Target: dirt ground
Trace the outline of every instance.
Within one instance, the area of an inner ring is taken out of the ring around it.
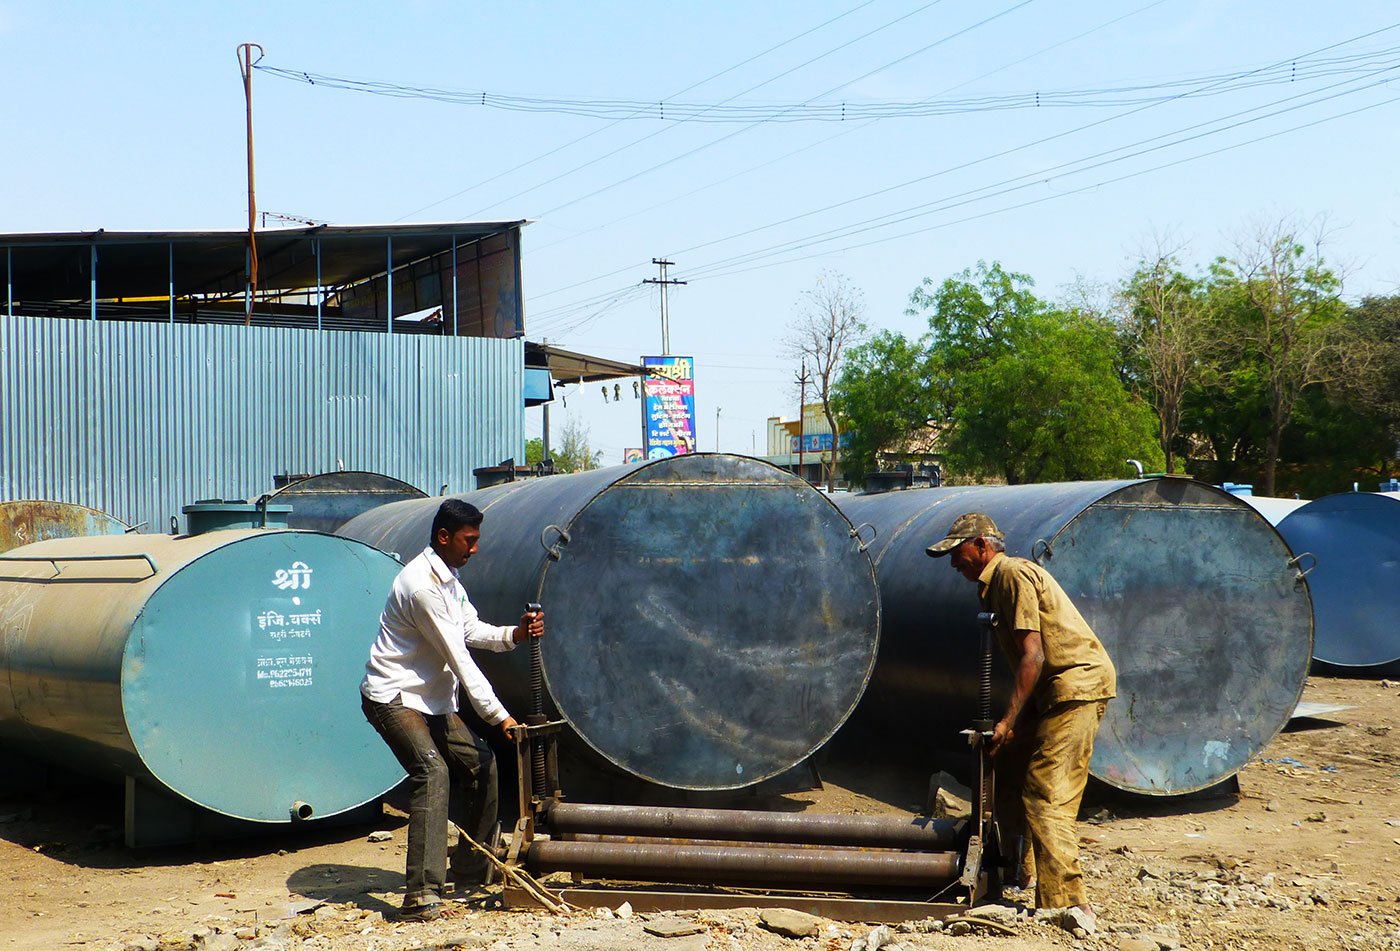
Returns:
[[[978,925],[964,936],[895,929],[871,935],[872,927],[822,921],[811,938],[783,938],[759,924],[756,910],[619,917],[580,912],[567,918],[483,908],[479,903],[453,902],[445,918],[429,923],[395,922],[402,886],[405,819],[391,809],[379,824],[295,836],[133,852],[120,847],[121,795],[115,787],[74,788],[0,799],[0,950],[69,947],[128,949],[342,948],[387,951],[400,948],[583,949],[625,948],[730,951],[784,948],[847,951],[852,948],[1125,948],[1400,948],[1400,685],[1387,681],[1312,678],[1303,699],[1352,707],[1325,720],[1297,721],[1240,774],[1240,795],[1197,801],[1101,799],[1086,806],[1081,821],[1084,866],[1099,914],[1098,931],[1077,937],[1054,922],[1005,916],[1010,935]],[[909,809],[923,800],[925,776],[829,773],[825,790],[788,797],[787,806],[830,812],[887,813]],[[694,936],[658,937],[643,930],[664,918],[698,926]],[[388,842],[369,841],[372,829],[392,833]]]

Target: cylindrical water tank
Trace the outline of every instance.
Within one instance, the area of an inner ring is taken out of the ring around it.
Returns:
[[[0,552],[52,538],[114,534],[122,534],[128,531],[128,526],[116,518],[98,510],[72,503],[47,500],[14,500],[0,502]]]
[[[479,550],[462,571],[463,583],[485,620],[512,624],[529,601],[545,605],[547,632],[541,643],[547,699],[587,747],[631,775],[671,789],[716,790],[748,786],[783,772],[806,759],[835,732],[859,700],[875,661],[880,609],[872,564],[840,512],[804,480],[759,460],[723,454],[691,454],[625,466],[498,485],[460,496],[486,513]],[[340,531],[409,560],[425,548],[441,498],[394,503],[364,514]],[[478,662],[516,716],[529,711],[528,651],[478,654]]]
[[[426,493],[407,483],[389,476],[367,471],[338,471],[314,475],[289,483],[267,497],[273,503],[290,506],[286,521],[290,527],[333,533],[351,519],[362,513],[394,501],[426,498]]]
[[[1347,492],[1320,498],[1298,508],[1278,523],[1278,529],[1296,553],[1310,553],[1314,558],[1302,557],[1312,595],[1316,620],[1315,659],[1337,667],[1360,669],[1400,666],[1400,625],[1396,624],[1397,594],[1400,589],[1400,492]]]
[[[958,514],[973,511],[988,513],[1005,533],[1007,553],[1037,560],[1056,578],[1104,644],[1118,671],[1117,699],[1109,703],[1091,764],[1091,774],[1117,788],[1160,796],[1204,789],[1234,774],[1286,724],[1304,687],[1312,641],[1311,605],[1282,538],[1245,502],[1211,486],[1178,477],[1132,481],[928,489],[846,498],[839,503],[852,522],[878,531],[870,550],[876,561],[884,621],[879,662],[865,699],[847,730],[863,741],[897,740],[907,749],[967,747],[957,733],[975,719],[979,642],[977,587],[952,570],[948,559],[929,559],[924,548],[944,536]],[[997,661],[1003,697],[1010,693],[1005,663]]]
[[[224,817],[271,823],[336,815],[377,798],[399,782],[404,773],[359,710],[357,688],[383,603],[399,565],[384,553],[352,540],[322,534],[279,530],[226,530],[191,536],[132,535],[56,539],[0,554],[0,739],[69,768],[138,780]]]
[[[1277,527],[1283,519],[1307,503],[1306,500],[1290,498],[1256,496],[1252,495],[1236,495],[1240,499],[1248,504],[1268,520],[1271,525]]]

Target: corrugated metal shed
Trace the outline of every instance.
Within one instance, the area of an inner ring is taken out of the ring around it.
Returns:
[[[435,491],[445,483],[456,492],[471,489],[471,469],[523,456],[524,339],[402,335],[275,328],[52,319],[0,316],[0,498],[45,498],[90,506],[160,532],[182,505],[200,497],[246,497],[270,490],[275,473],[374,470]]]

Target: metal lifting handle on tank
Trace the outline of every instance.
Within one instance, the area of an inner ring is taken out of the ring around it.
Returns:
[[[551,560],[557,560],[561,557],[560,546],[570,543],[571,537],[568,531],[550,523],[541,531],[540,542]],[[556,541],[552,544],[546,540],[546,535],[552,531],[557,535]]]
[[[1318,560],[1314,552],[1306,551],[1298,554],[1287,560],[1287,566],[1296,569],[1295,582],[1295,590],[1301,588],[1307,576],[1317,567]],[[1311,559],[1311,564],[1305,570],[1299,566],[1303,558]]]
[[[152,577],[159,573],[159,569],[153,557],[146,553],[125,553],[119,554],[37,556],[21,556],[0,554],[0,561],[39,563],[49,563],[55,568],[53,578],[57,578],[62,572],[59,563],[113,562],[118,561],[145,560],[151,572],[147,577]],[[145,580],[145,578],[132,578],[133,581]],[[112,579],[101,579],[106,582]]]
[[[1032,544],[1031,551],[1031,559],[1038,564],[1043,564],[1043,560],[1053,556],[1052,543],[1043,538],[1039,538]]]
[[[850,537],[858,541],[858,550],[862,552],[866,551],[875,540],[879,530],[871,523],[867,522],[850,529]],[[869,541],[865,540],[862,533],[869,528]]]

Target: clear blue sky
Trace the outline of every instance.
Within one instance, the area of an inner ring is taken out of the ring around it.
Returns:
[[[90,3],[0,1],[0,75],[5,80],[2,231],[240,228],[246,221],[243,96],[234,50],[244,40],[262,44],[268,66],[385,83],[546,99],[621,100],[763,107],[768,117],[792,118],[801,104],[970,100],[1042,92],[1043,107],[841,122],[618,121],[362,94],[254,73],[259,209],[337,223],[529,218],[524,247],[527,336],[622,360],[659,351],[659,320],[651,257],[670,255],[687,285],[671,295],[672,352],[696,356],[699,446],[715,448],[715,408],[722,407],[720,449],[762,453],[765,418],[796,413],[795,368],[779,352],[798,297],[824,269],[840,271],[865,293],[870,324],[918,333],[921,324],[902,315],[909,293],[925,276],[940,280],[984,258],[1030,274],[1049,297],[1076,279],[1117,282],[1156,232],[1188,242],[1187,261],[1204,263],[1261,220],[1327,218],[1331,259],[1347,269],[1347,296],[1394,292],[1400,280],[1400,6],[1386,2],[1127,0],[1123,2],[818,0],[759,4],[517,3]],[[582,421],[610,464],[639,441],[640,411],[630,395],[614,406],[593,389],[554,414]],[[812,238],[888,215],[917,217],[819,245]],[[1078,172],[1135,144],[1157,150]],[[1069,92],[1100,105],[1049,106],[1052,94]],[[1154,167],[1234,145],[1239,147],[1152,171]],[[1256,119],[1179,145],[1173,140]],[[539,410],[528,411],[527,431],[539,432]]]

